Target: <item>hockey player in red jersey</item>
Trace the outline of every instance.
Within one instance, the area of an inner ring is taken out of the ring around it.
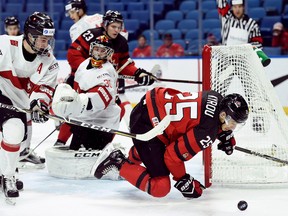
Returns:
[[[104,156],[95,162],[93,170],[96,178],[101,179],[111,169],[117,168],[120,172],[120,176],[141,190],[155,197],[165,197],[171,190],[169,174],[171,173],[176,182],[174,187],[180,191],[185,198],[197,198],[201,196],[204,186],[186,172],[184,162],[190,160],[198,153],[210,146],[217,139],[221,141],[217,148],[223,151],[228,155],[232,154],[234,145],[236,144],[232,131],[241,124],[244,124],[248,117],[248,105],[242,96],[238,94],[229,94],[223,98],[220,94],[214,91],[207,91],[192,93],[179,91],[174,89],[164,88],[156,88],[148,91],[131,113],[130,126],[132,133],[142,133],[146,132],[154,126],[167,115],[171,115],[171,123],[162,134],[146,142],[133,139],[134,144],[131,148],[127,160],[120,150],[115,150],[109,155]],[[141,162],[146,166],[140,166]]]
[[[112,63],[117,71],[122,65],[126,63],[130,56],[129,55],[128,42],[120,33],[123,28],[124,21],[122,15],[117,11],[109,11],[104,14],[102,26],[103,27],[90,29],[81,34],[71,45],[68,50],[67,59],[71,67],[73,73],[75,73],[78,67],[83,61],[89,57],[89,51],[90,43],[94,41],[98,37],[102,35],[106,35],[112,43],[112,47],[114,51],[112,58]],[[136,67],[134,63],[132,63],[124,68],[121,73],[127,75],[136,75],[136,81],[141,85],[151,85],[154,81],[150,73],[142,69]]]
[[[59,71],[59,66],[52,52],[54,41],[54,35],[55,31],[53,21],[48,15],[39,12],[35,12],[27,18],[24,27],[24,35],[16,36],[8,36],[6,35],[0,36],[0,88],[1,92],[0,97],[0,102],[4,104],[13,105],[22,109],[30,109],[32,122],[43,123],[49,119],[42,113],[48,113],[49,105],[56,83],[57,75]],[[15,171],[19,157],[20,145],[26,139],[27,127],[26,113],[17,112],[0,107],[0,125],[2,132],[2,138],[0,152],[0,169],[2,177],[2,188],[7,198],[20,196],[15,183]],[[27,160],[30,155],[30,149],[27,153]]]
[[[121,66],[127,62],[130,57],[129,54],[128,41],[119,33],[122,31],[124,22],[123,17],[118,11],[114,11],[108,10],[103,17],[102,27],[90,29],[81,34],[71,45],[68,50],[67,59],[71,67],[73,76],[80,64],[89,57],[89,49],[91,42],[95,41],[96,38],[102,35],[104,35],[108,37],[114,51],[111,62],[117,71]],[[150,85],[154,83],[154,80],[152,74],[143,69],[136,67],[134,63],[131,63],[122,70],[121,74],[130,75],[134,75],[137,82],[141,85]],[[56,145],[66,142],[70,135],[69,133],[70,127],[66,124],[61,126],[60,131]],[[73,86],[74,80],[72,75],[67,82],[67,83]]]

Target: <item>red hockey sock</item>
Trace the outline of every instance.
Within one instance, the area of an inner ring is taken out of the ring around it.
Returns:
[[[65,123],[61,125],[60,128],[58,136],[58,140],[59,140],[64,143],[66,143],[69,138],[71,135],[72,134],[70,130],[71,126],[68,124]]]

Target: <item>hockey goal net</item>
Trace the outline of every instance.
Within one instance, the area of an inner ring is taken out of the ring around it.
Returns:
[[[258,56],[251,45],[222,46],[205,46],[202,53],[203,61],[203,90],[216,90],[224,96],[231,93],[238,93],[242,95],[248,103],[250,112],[249,117],[244,127],[234,133],[236,140],[238,146],[257,152],[284,160],[288,160],[288,129],[287,118],[271,83],[266,74]],[[252,184],[288,182],[288,166],[266,159],[234,150],[233,154],[229,156],[221,151],[217,150],[217,143],[220,142],[216,140],[212,147],[204,151],[205,177],[205,184],[208,188],[212,183],[229,184]]]

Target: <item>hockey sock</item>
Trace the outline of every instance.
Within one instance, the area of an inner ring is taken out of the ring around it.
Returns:
[[[64,143],[66,143],[69,138],[71,135],[72,134],[70,130],[71,126],[68,124],[65,123],[61,125],[58,136],[58,140],[59,140]]]

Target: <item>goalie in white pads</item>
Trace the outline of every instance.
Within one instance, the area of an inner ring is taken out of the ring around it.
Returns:
[[[74,84],[75,90],[71,88],[69,84],[59,84],[55,91],[52,104],[52,109],[55,114],[60,116],[74,118],[83,122],[95,124],[114,129],[118,129],[120,122],[120,114],[121,110],[115,101],[117,94],[117,81],[118,75],[109,60],[113,54],[113,50],[107,37],[103,35],[90,44],[90,57],[81,63],[75,75],[75,82]],[[104,132],[73,125],[71,127],[71,131],[73,135],[70,145],[70,150],[74,150],[76,151],[83,148],[91,150],[101,150],[114,139],[114,134]],[[90,170],[88,172],[90,176]]]
[[[55,28],[52,20],[48,15],[39,12],[35,12],[27,18],[24,28],[24,35],[16,36],[10,36],[4,35],[0,37],[0,88],[1,92],[0,97],[0,101],[3,105],[0,109],[0,125],[2,132],[2,137],[0,153],[0,169],[2,177],[2,188],[6,197],[10,198],[20,196],[16,186],[15,175],[16,166],[19,158],[20,146],[22,142],[26,140],[27,126],[27,121],[25,113],[16,112],[5,108],[4,104],[13,105],[20,108],[32,110],[31,116],[33,122],[43,123],[49,120],[42,113],[48,113],[48,108],[56,82],[57,75],[59,67],[57,62],[51,51],[53,47]]]
[[[90,46],[90,57],[81,63],[75,75],[74,90],[67,84],[61,84],[56,88],[52,104],[52,108],[54,113],[60,116],[75,118],[84,122],[91,123],[114,129],[118,129],[120,120],[120,107],[114,102],[117,94],[117,78],[118,76],[113,66],[108,60],[113,55],[113,50],[106,36],[99,36]],[[114,135],[77,126],[72,126],[73,137],[70,145],[70,149],[77,150],[81,147],[81,143],[86,149],[103,149],[106,145],[108,143],[112,141]]]

